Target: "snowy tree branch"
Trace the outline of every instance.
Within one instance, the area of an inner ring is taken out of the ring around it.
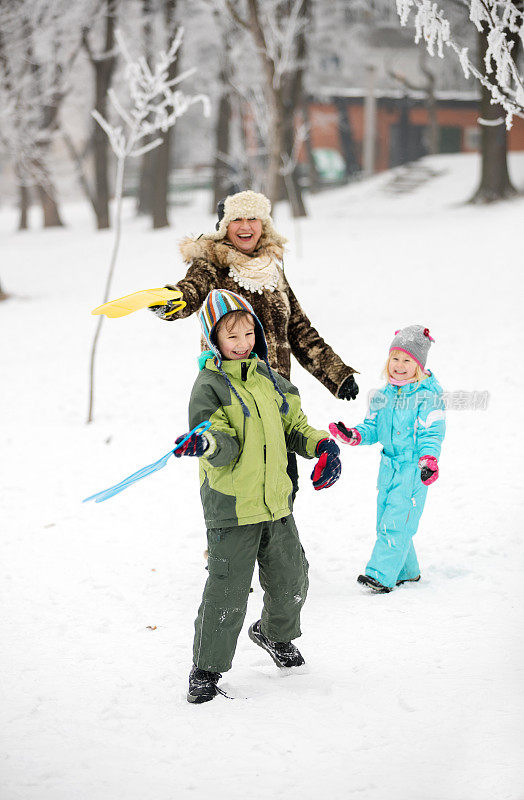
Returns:
[[[91,114],[107,135],[110,145],[117,158],[117,166],[115,184],[115,237],[107,276],[103,302],[108,300],[121,237],[121,218],[125,164],[128,157],[136,158],[162,145],[163,137],[156,135],[171,128],[193,103],[201,102],[205,116],[209,115],[210,107],[209,98],[204,94],[188,95],[173,87],[187,76],[187,72],[173,79],[169,78],[169,68],[176,59],[183,35],[183,29],[179,29],[168,51],[160,53],[154,66],[150,68],[144,58],[132,59],[120,30],[115,31],[117,46],[125,62],[125,76],[127,83],[128,102],[124,104],[113,90],[108,92],[112,105],[123,124],[112,124],[95,109]],[[94,373],[96,349],[103,318],[102,314],[98,320],[91,351],[88,423],[93,420],[94,398]],[[144,144],[144,139],[151,135],[155,138]]]
[[[443,57],[445,47],[451,49],[457,56],[466,78],[472,76],[490,92],[493,104],[500,104],[506,112],[506,127],[510,129],[513,116],[524,117],[524,78],[513,56],[516,51],[515,42],[509,38],[517,35],[524,44],[524,15],[517,2],[510,0],[468,0],[469,18],[479,32],[486,32],[487,44],[483,72],[471,61],[467,47],[460,47],[453,37],[450,23],[441,9],[432,0],[397,0],[397,10],[401,25],[405,27],[414,11],[415,43],[424,39],[429,55]]]

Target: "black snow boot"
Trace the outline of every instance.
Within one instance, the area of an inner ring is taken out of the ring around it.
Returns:
[[[248,631],[248,635],[253,642],[263,649],[267,651],[277,666],[281,668],[295,667],[303,665],[305,662],[300,652],[292,642],[274,642],[268,639],[261,631],[261,619],[251,625]]]
[[[389,587],[385,586],[371,576],[363,575],[359,575],[357,579],[358,583],[362,584],[376,593],[388,593],[393,590]]]
[[[396,584],[398,586],[403,584],[407,582],[416,582],[420,581],[421,577],[420,573],[417,577],[409,579],[402,579],[397,581]]]
[[[187,696],[187,702],[200,704],[212,700],[218,694],[224,694],[220,688],[216,685],[218,681],[222,676],[221,673],[203,670],[193,665],[189,678],[189,690]]]

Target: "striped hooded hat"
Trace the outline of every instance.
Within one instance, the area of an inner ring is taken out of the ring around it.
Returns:
[[[268,361],[268,349],[263,327],[251,305],[246,299],[235,293],[227,290],[214,289],[207,296],[198,315],[203,334],[210,348],[214,354],[214,359],[217,367],[227,383],[240,402],[246,417],[250,415],[249,411],[231,383],[227,375],[222,368],[223,357],[218,347],[216,339],[216,328],[219,320],[229,313],[236,311],[243,311],[249,313],[253,317],[255,328],[255,344],[252,351],[267,365],[270,377],[276,390],[283,400],[280,410],[282,414],[286,414],[289,409],[285,396],[278,387],[274,376]]]

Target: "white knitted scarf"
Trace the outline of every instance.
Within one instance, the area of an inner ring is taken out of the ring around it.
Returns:
[[[229,276],[241,287],[251,292],[263,293],[264,288],[272,292],[277,288],[279,277],[278,269],[282,263],[267,253],[254,257],[241,253],[233,248],[227,255],[227,261],[229,268]]]

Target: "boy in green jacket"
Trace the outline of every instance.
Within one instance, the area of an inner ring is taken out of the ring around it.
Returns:
[[[212,290],[198,315],[210,349],[199,356],[200,371],[192,391],[189,407],[189,429],[208,419],[212,426],[203,434],[195,434],[174,454],[200,457],[200,490],[207,530],[209,574],[195,624],[193,659],[187,701],[198,704],[211,700],[221,691],[216,683],[230,667],[245,616],[254,567],[258,560],[260,581],[265,594],[262,618],[249,627],[250,640],[267,651],[279,668],[299,666],[305,661],[291,640],[300,636],[300,612],[308,591],[308,566],[292,514],[292,484],[287,472],[287,450],[309,458],[320,457],[311,476],[315,490],[330,487],[340,476],[339,446],[323,431],[310,427],[301,409],[298,391],[290,382],[269,368],[264,330],[247,299],[227,290]]]

